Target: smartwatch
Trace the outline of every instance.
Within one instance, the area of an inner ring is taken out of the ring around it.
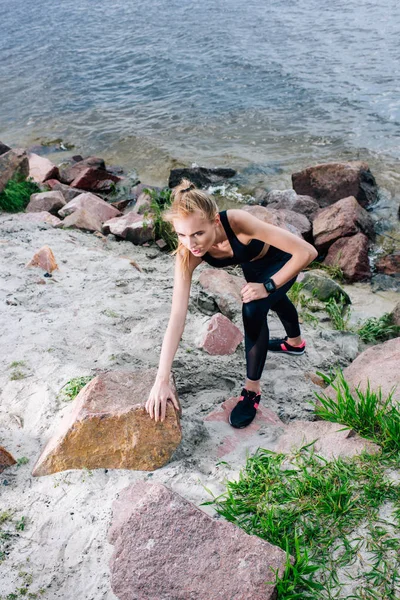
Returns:
[[[272,280],[274,279],[268,278],[264,284],[266,290],[269,294],[275,292],[277,288],[276,287],[275,282]]]

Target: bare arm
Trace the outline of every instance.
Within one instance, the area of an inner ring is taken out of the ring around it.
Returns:
[[[194,269],[201,263],[201,259],[190,254],[189,263],[189,269],[188,273],[184,273],[182,266],[182,261],[181,256],[177,254],[175,265],[174,285],[170,318],[164,338],[161,351],[157,377],[146,404],[146,409],[149,413],[151,418],[164,420],[166,412],[166,405],[168,398],[172,401],[176,409],[179,410],[178,402],[169,384],[170,374],[173,360],[183,333],[186,319],[189,300],[192,276]]]

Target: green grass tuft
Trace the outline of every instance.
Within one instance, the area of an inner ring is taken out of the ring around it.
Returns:
[[[66,383],[61,389],[59,394],[59,398],[64,401],[70,401],[74,400],[83,387],[93,379],[93,376],[83,376],[79,377],[73,378]]]
[[[0,209],[1,209],[7,212],[19,212],[24,211],[30,200],[32,194],[41,192],[39,186],[30,179],[28,180],[22,180],[19,176],[18,178],[9,180],[4,189],[0,194]]]
[[[162,215],[163,211],[171,205],[171,191],[168,187],[158,192],[155,190],[146,189],[142,190],[151,197],[151,203],[150,207],[153,215],[156,241],[158,239],[163,239],[167,245],[167,250],[174,250],[178,247],[178,242],[176,234],[171,224],[163,220]]]
[[[384,313],[380,318],[372,317],[368,319],[358,328],[357,333],[365,343],[379,343],[400,335],[400,327],[395,325],[393,322],[393,316],[389,313]]]
[[[344,282],[344,274],[342,269],[337,265],[326,265],[317,261],[313,261],[305,270],[313,270],[317,269],[326,271],[329,276],[333,279],[335,279],[341,282]]]
[[[344,296],[341,293],[338,299],[333,298],[329,298],[325,303],[325,309],[329,316],[331,320],[333,326],[335,330],[346,331],[348,330],[348,325],[350,313],[347,306]]]

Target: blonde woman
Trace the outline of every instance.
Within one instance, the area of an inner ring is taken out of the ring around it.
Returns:
[[[204,191],[196,188],[189,180],[183,180],[172,192],[172,205],[164,213],[164,219],[172,224],[177,234],[179,242],[176,257],[172,307],[168,326],[163,341],[157,376],[146,404],[146,410],[156,421],[165,419],[167,400],[171,401],[178,411],[178,402],[169,384],[170,371],[185,325],[193,271],[204,261],[217,268],[240,264],[247,283],[241,288],[243,321],[245,334],[246,380],[238,402],[230,414],[229,421],[233,427],[242,428],[250,424],[254,418],[261,399],[260,381],[268,350],[293,354],[303,354],[305,349],[305,341],[301,338],[297,310],[286,295],[299,273],[318,255],[313,246],[287,231],[264,222],[245,211],[238,209],[231,209],[219,212],[214,199]],[[275,310],[288,335],[283,339],[269,340],[267,314],[270,309]]]

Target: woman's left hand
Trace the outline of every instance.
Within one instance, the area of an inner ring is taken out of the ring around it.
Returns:
[[[268,297],[268,293],[265,288],[264,284],[250,282],[243,286],[241,290],[242,301],[245,303],[256,300]]]

